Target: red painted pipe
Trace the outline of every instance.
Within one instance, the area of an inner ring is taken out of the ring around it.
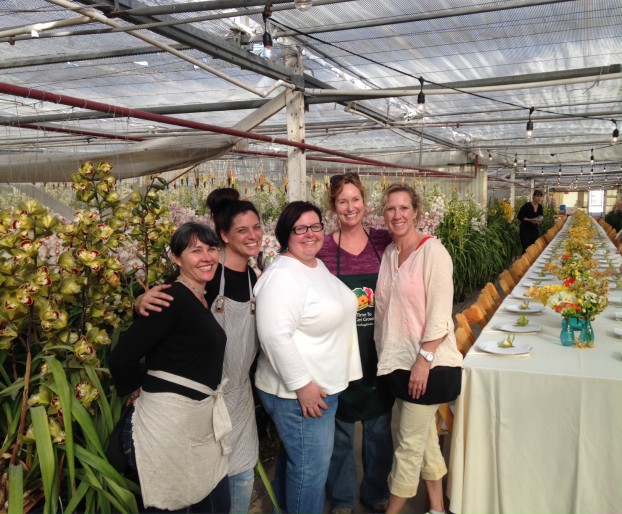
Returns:
[[[21,124],[17,123],[13,125],[20,128],[24,128],[38,130],[53,132],[81,135],[90,136],[101,138],[137,141],[143,141],[146,139],[142,138],[119,135],[94,132],[75,129],[69,129],[58,127],[52,127],[33,124]]]
[[[0,82],[0,92],[26,98],[33,98],[38,100],[60,104],[112,114],[122,117],[133,117],[139,119],[217,133],[243,138],[290,146],[305,150],[315,151],[326,154],[359,161],[368,165],[405,169],[433,173],[438,173],[438,170],[408,166],[403,166],[349,154],[287,139],[274,137],[255,133],[182,119],[109,104],[72,97]],[[450,175],[455,178],[474,178],[470,175],[461,176],[455,175]]]
[[[332,157],[308,156],[305,158],[308,160],[328,162],[349,164],[359,166],[369,166],[370,164],[362,161],[347,159],[337,159]],[[234,148],[230,153],[237,153],[247,155],[258,155],[279,158],[287,158],[287,154],[283,152],[267,152],[261,151],[245,150]],[[473,179],[473,175],[459,175],[435,170],[431,172],[425,172],[424,178],[458,178]],[[365,174],[370,176],[375,175],[381,176],[383,172],[376,172],[366,171]],[[394,164],[393,167],[404,169],[403,167]],[[307,174],[311,173],[308,169]]]

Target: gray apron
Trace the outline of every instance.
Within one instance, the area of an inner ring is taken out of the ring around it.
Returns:
[[[227,335],[223,368],[223,377],[230,379],[224,389],[224,400],[231,419],[232,427],[229,438],[232,451],[229,457],[229,475],[235,475],[253,468],[258,459],[258,437],[255,416],[255,408],[249,372],[259,348],[255,320],[255,303],[250,276],[250,270],[247,269],[250,300],[246,302],[237,302],[225,296],[225,263],[223,254],[219,294],[211,306],[212,313]]]

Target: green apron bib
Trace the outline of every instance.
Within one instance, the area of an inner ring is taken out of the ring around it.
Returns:
[[[375,418],[387,412],[393,407],[394,397],[390,394],[383,381],[376,376],[378,360],[374,338],[375,291],[378,273],[351,275],[340,275],[340,246],[339,244],[337,256],[337,277],[356,294],[359,301],[359,305],[357,313],[357,330],[363,374],[363,378],[350,383],[347,389],[339,395],[338,409],[336,415],[340,420],[348,422],[363,421]],[[381,257],[376,252],[379,262]]]

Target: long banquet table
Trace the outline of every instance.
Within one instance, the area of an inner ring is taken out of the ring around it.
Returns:
[[[504,301],[480,335],[464,362],[462,394],[456,402],[448,490],[451,512],[461,514],[524,513],[560,513],[603,514],[622,513],[622,337],[613,330],[622,330],[622,322],[616,320],[615,312],[622,312],[622,288],[610,289],[608,308],[593,321],[596,347],[591,349],[566,348],[560,344],[561,317],[548,307],[538,314],[528,314],[530,322],[542,325],[541,332],[516,335],[515,342],[528,343],[534,348],[526,357],[488,354],[478,350],[478,343],[501,342],[506,334],[498,330],[500,324],[514,323],[520,314],[509,312],[506,307],[522,303],[514,295],[526,290],[524,286],[534,280],[529,278],[546,260],[552,248],[566,236],[564,227]],[[606,248],[615,251],[613,244]]]

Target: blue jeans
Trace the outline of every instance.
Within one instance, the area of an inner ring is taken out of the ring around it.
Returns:
[[[234,475],[229,475],[229,483],[231,502],[231,514],[244,514],[248,513],[254,484],[254,468],[250,468],[250,469]]]
[[[338,400],[338,394],[327,396],[324,400],[329,407],[320,418],[304,418],[298,401],[293,399],[285,399],[257,390],[259,397],[266,411],[274,422],[281,441],[281,447],[276,463],[274,483],[274,490],[279,506],[289,514],[321,514],[324,508],[325,486],[333,447],[335,424],[335,416]]]
[[[363,475],[360,490],[360,499],[362,503],[371,506],[379,502],[389,500],[389,490],[387,481],[391,468],[393,456],[393,446],[391,428],[391,410],[385,414],[373,419],[363,421],[362,453]],[[354,454],[355,430],[355,423],[348,422],[336,419],[334,447],[326,486],[327,496],[333,508],[344,507],[354,509],[356,505],[357,483],[356,467]]]

